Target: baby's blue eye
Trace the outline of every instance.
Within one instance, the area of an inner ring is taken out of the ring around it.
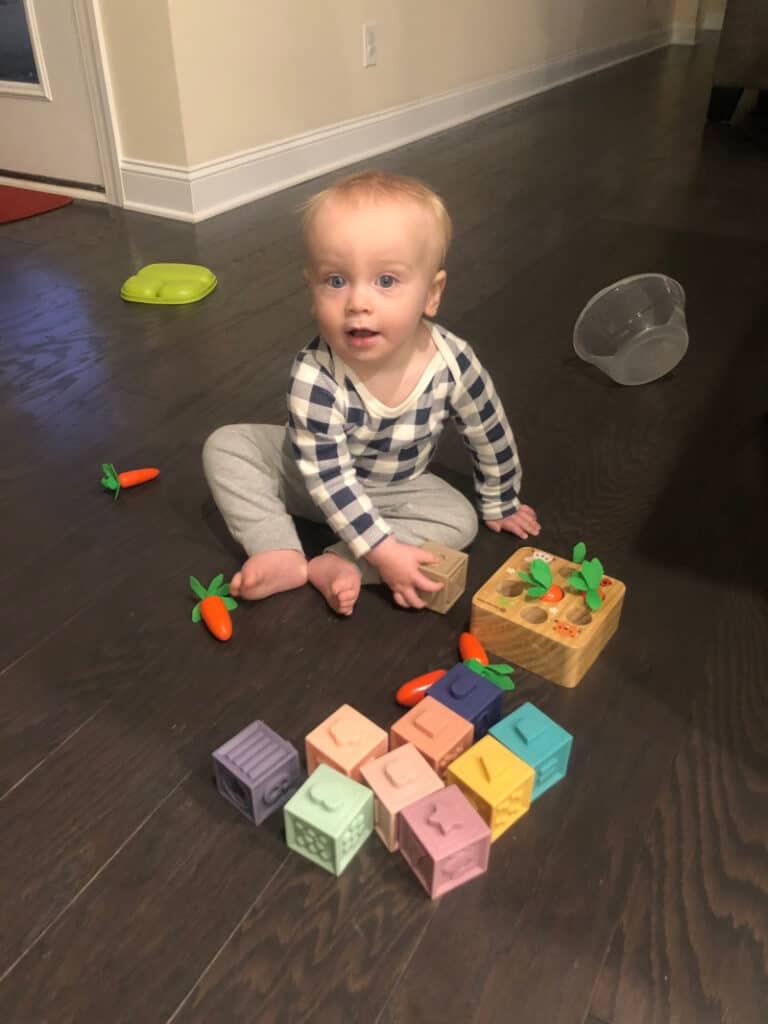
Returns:
[[[387,289],[391,288],[396,282],[395,276],[388,274],[381,274],[378,280],[381,287]]]
[[[327,282],[330,287],[336,289],[341,288],[345,285],[345,280],[342,276],[337,274],[333,274],[328,277]]]

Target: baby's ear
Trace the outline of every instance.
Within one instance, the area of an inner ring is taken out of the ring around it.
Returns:
[[[429,316],[435,316],[438,310],[447,279],[447,274],[445,270],[441,268],[435,275],[430,285],[424,312]]]

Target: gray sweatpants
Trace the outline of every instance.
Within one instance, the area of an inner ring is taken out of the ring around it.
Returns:
[[[316,522],[325,522],[323,515],[311,499],[295,460],[284,426],[238,424],[219,428],[205,442],[203,453],[204,470],[215,501],[232,535],[242,546],[248,556],[268,550],[303,550],[293,520],[297,516]],[[432,474],[425,473],[415,479],[374,486],[363,486],[380,514],[388,523],[397,541],[417,546],[430,541],[456,549],[463,549],[475,538],[478,526],[477,514],[468,500],[442,479]],[[359,565],[365,583],[379,583],[380,576],[365,559],[357,560],[347,544],[341,541],[327,549]]]

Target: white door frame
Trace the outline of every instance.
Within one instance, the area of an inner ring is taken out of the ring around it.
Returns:
[[[111,86],[106,58],[106,50],[98,0],[60,0],[72,4],[92,112],[105,189],[103,196],[111,205],[124,206],[124,194],[120,161],[120,145]],[[5,94],[16,95],[22,102],[24,97],[49,101],[52,97],[35,13],[33,0],[23,0],[40,84],[3,82],[0,91]],[[13,178],[2,178],[4,183],[21,187],[38,188],[98,201],[103,195],[64,186],[42,183]]]
[[[77,24],[89,93],[93,110],[97,141],[104,175],[105,195],[108,203],[119,206],[124,206],[124,194],[120,161],[120,144],[111,85],[106,58],[106,49],[98,0],[72,0]]]

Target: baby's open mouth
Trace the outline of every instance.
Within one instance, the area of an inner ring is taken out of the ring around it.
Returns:
[[[359,328],[350,328],[347,332],[351,337],[358,338],[368,338],[376,336],[378,332],[369,329]]]

